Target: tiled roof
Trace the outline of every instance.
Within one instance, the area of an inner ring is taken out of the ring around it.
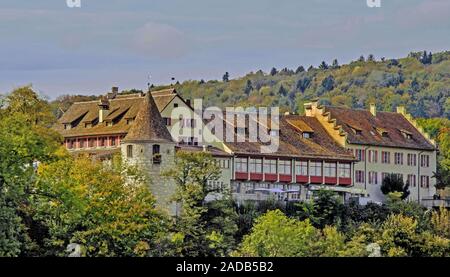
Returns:
[[[325,106],[324,114],[329,113],[331,119],[335,119],[337,125],[342,127],[347,134],[347,143],[356,144],[404,148],[414,149],[433,150],[435,147],[400,113],[377,111],[374,117],[371,112],[367,110],[350,109],[346,108]]]
[[[261,146],[268,145],[267,143],[257,142],[249,142],[248,139],[244,142],[237,142],[237,139],[233,142],[225,142],[225,144],[235,155],[250,155],[273,156],[295,157],[317,159],[342,160],[354,160],[352,153],[337,144],[328,134],[324,128],[317,119],[310,117],[295,115],[285,115],[280,117],[279,145],[278,149],[275,153],[265,154],[261,154]],[[306,132],[311,133],[312,130],[313,135],[309,138],[304,138],[301,132]],[[226,120],[229,125],[232,120]],[[226,126],[223,131],[226,132]]]
[[[118,95],[112,99],[101,98],[101,99],[94,101],[76,102],[63,114],[53,128],[61,133],[65,137],[70,137],[117,134],[127,134],[131,126],[127,123],[127,119],[134,119],[137,115],[139,110],[145,99],[141,93],[132,94]],[[177,92],[173,89],[167,89],[165,90],[151,92],[155,103],[160,113],[177,95]],[[109,104],[109,109],[106,114],[103,123],[99,123],[99,104]],[[71,124],[72,128],[68,129],[64,129],[64,124]],[[92,127],[86,128],[84,123],[92,123]],[[106,126],[106,122],[113,122],[113,126]]]
[[[123,141],[130,142],[173,142],[170,134],[162,119],[162,118],[153,98],[150,93],[146,93],[145,100],[141,105],[139,112],[138,112],[134,121]]]

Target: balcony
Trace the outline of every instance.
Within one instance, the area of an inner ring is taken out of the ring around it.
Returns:
[[[277,174],[267,173],[265,175],[265,181],[269,181],[273,182],[277,181]]]
[[[248,180],[248,173],[246,172],[236,172],[235,175],[235,179],[238,180]]]
[[[282,182],[290,183],[292,180],[292,176],[287,174],[279,174],[279,181]]]
[[[296,175],[296,182],[299,183],[304,183],[304,184],[308,183],[309,179],[308,181],[308,176]]]
[[[322,184],[323,180],[323,177],[321,176],[310,176],[310,182],[313,183],[318,184]]]
[[[352,182],[351,178],[339,178],[339,185],[342,185],[347,186],[351,185]]]
[[[336,185],[337,183],[337,178],[335,177],[325,177],[325,184],[332,185]]]
[[[263,175],[264,174],[260,173],[251,172],[250,175],[250,180],[258,181],[262,181],[263,179]]]

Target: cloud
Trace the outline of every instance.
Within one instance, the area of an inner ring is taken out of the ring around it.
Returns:
[[[171,25],[149,22],[139,28],[134,32],[131,45],[134,50],[138,53],[146,56],[152,58],[175,59],[185,56],[189,50],[190,42],[186,35],[181,31]]]

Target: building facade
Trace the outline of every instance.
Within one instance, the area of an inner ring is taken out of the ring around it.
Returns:
[[[436,169],[436,150],[435,143],[417,124],[411,116],[407,114],[404,107],[398,107],[396,112],[383,112],[377,111],[375,105],[370,105],[370,110],[357,110],[319,105],[317,101],[305,104],[306,116],[317,118],[333,139],[342,146],[352,151],[358,161],[355,165],[354,178],[355,187],[363,189],[372,201],[383,202],[385,198],[380,189],[382,181],[387,174],[396,174],[402,178],[404,182],[409,184],[410,195],[409,200],[421,202],[426,199],[432,198],[436,191],[434,186],[436,181],[432,176]]]

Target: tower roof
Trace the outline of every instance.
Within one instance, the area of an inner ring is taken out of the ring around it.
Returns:
[[[144,100],[128,133],[124,138],[124,142],[172,142],[172,139],[167,127],[166,127],[151,93],[147,93]]]

